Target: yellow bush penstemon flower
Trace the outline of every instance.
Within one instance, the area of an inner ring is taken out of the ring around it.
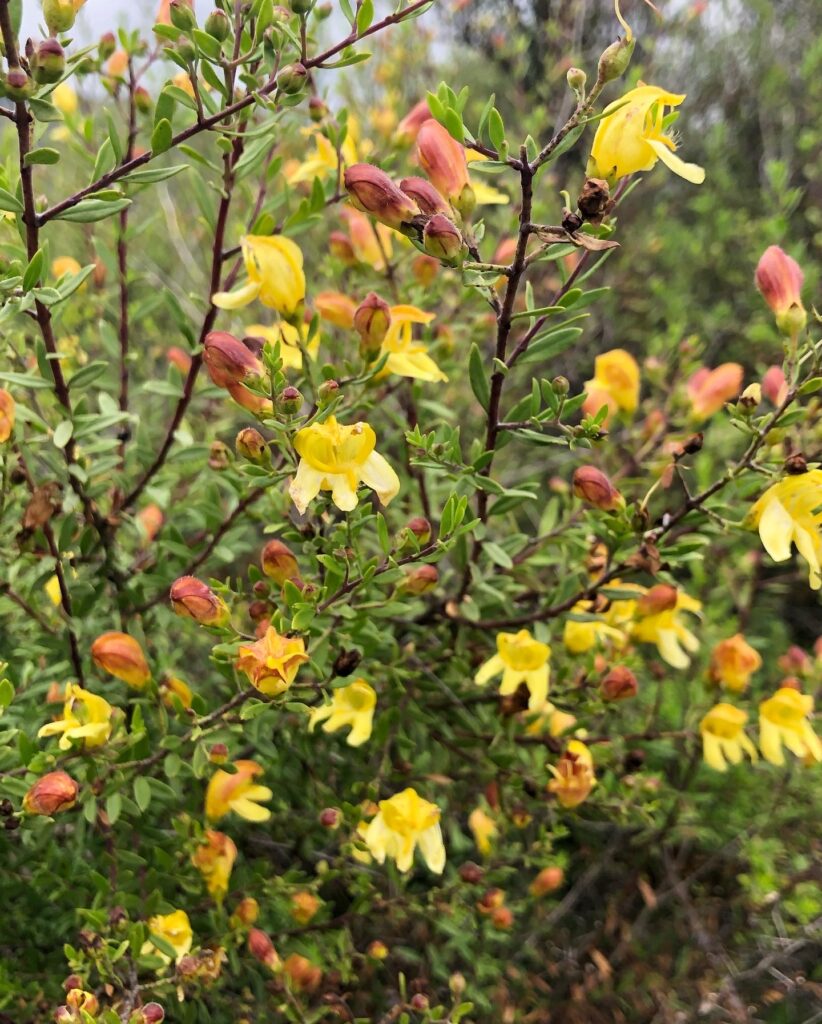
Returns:
[[[193,934],[188,915],[183,910],[176,910],[168,914],[155,916],[149,919],[148,924],[151,937],[142,947],[142,954],[153,953],[161,958],[167,963],[171,963],[171,958],[166,952],[155,945],[151,938],[156,937],[174,949],[176,962],[180,961],[192,948]]]
[[[73,683],[67,683],[62,719],[44,725],[38,732],[38,737],[61,736],[58,746],[62,750],[69,750],[74,742],[84,750],[100,746],[107,742],[111,734],[111,719],[114,709],[104,698],[92,693]]]
[[[584,743],[578,740],[571,740],[556,767],[548,766],[554,777],[547,785],[548,790],[555,795],[563,808],[573,808],[585,801],[596,784],[593,760],[590,750]]]
[[[212,297],[213,304],[219,308],[229,310],[241,308],[257,299],[285,317],[293,317],[305,298],[306,284],[303,268],[303,255],[298,246],[290,239],[280,235],[264,236],[247,235],[241,239],[242,253],[248,280],[246,284],[231,292],[217,292]]]
[[[822,762],[822,742],[814,731],[808,717],[813,710],[814,701],[812,696],[801,693],[791,687],[782,687],[771,697],[761,703],[759,715],[760,735],[760,749],[766,760],[776,765],[784,765],[783,745],[799,758]]]
[[[208,784],[205,802],[205,812],[208,819],[214,821],[218,820],[232,812],[249,821],[258,822],[267,821],[271,815],[270,810],[259,805],[273,797],[271,788],[254,783],[254,779],[263,773],[263,768],[256,762],[249,760],[238,760],[233,764],[236,770],[233,774],[222,770],[215,772]]]
[[[604,179],[611,184],[628,175],[649,170],[660,160],[673,172],[693,184],[701,184],[705,178],[704,168],[688,163],[675,155],[676,140],[667,130],[665,109],[679,106],[685,100],[685,94],[675,94],[655,86],[641,84],[607,107],[599,123],[592,147],[587,169],[587,176]]]
[[[280,343],[280,355],[283,369],[301,370],[303,365],[303,355],[300,342],[312,360],[316,359],[320,343],[320,338],[317,332],[308,337],[309,325],[303,324],[298,327],[284,321],[280,321],[270,326],[259,324],[253,324],[246,329],[246,335],[252,337],[260,337],[272,344]]]
[[[538,711],[547,701],[550,674],[549,661],[551,653],[550,646],[534,639],[528,630],[523,629],[516,633],[501,633],[497,635],[497,654],[488,659],[479,669],[474,678],[476,685],[483,685],[496,675],[503,674],[499,692],[504,696],[514,694],[521,683],[525,683],[530,693],[529,710]]]
[[[604,646],[610,643],[618,648],[624,646],[627,638],[624,631],[609,623],[606,617],[598,617],[582,621],[567,619],[564,626],[563,642],[568,651],[577,654],[585,653],[596,646]],[[578,603],[571,609],[572,613],[590,615],[594,602],[584,601]]]
[[[204,835],[204,842],[198,846],[192,857],[192,863],[202,875],[209,892],[219,904],[228,891],[229,881],[233,866],[237,856],[237,847],[229,836],[216,830],[208,829]]]
[[[323,731],[329,733],[345,727],[352,727],[346,743],[353,747],[360,746],[368,740],[371,735],[376,701],[376,692],[364,679],[358,678],[352,684],[334,690],[331,702],[320,706],[312,710],[309,720],[309,731],[313,731],[319,722],[323,722]]]
[[[594,377],[585,383],[586,397],[583,409],[586,414],[593,415],[603,406],[608,406],[608,416],[620,412],[632,415],[638,407],[640,388],[640,368],[633,356],[624,349],[613,349],[596,357],[594,367]]]
[[[376,358],[376,362],[385,355],[387,358],[381,375],[393,374],[427,382],[443,382],[448,380],[447,376],[428,354],[427,347],[413,337],[413,328],[415,324],[428,324],[435,318],[435,314],[427,313],[411,305],[398,305],[390,308],[391,322]]]
[[[631,628],[631,636],[640,642],[656,645],[662,659],[672,667],[684,669],[691,663],[687,651],[692,653],[698,649],[700,642],[684,624],[679,614],[684,611],[694,614],[701,612],[702,604],[680,590],[667,586],[653,588],[645,594],[651,600],[645,605],[642,598],[637,602],[635,612],[637,617]],[[671,593],[670,600],[658,601],[654,599],[655,592],[663,590]]]
[[[298,637],[292,638],[281,635],[270,625],[263,636],[253,644],[240,647],[235,667],[246,674],[253,687],[269,697],[277,696],[290,688],[301,665],[309,660],[303,639]]]
[[[494,839],[498,833],[498,828],[492,817],[481,807],[476,807],[469,816],[468,823],[478,850],[483,857],[487,857],[491,851]]]
[[[333,503],[342,511],[352,511],[357,505],[357,488],[361,483],[375,491],[382,505],[387,506],[400,491],[399,478],[384,457],[375,451],[376,435],[368,423],[361,422],[350,425],[339,424],[333,415],[322,423],[315,423],[299,431],[294,438],[294,446],[300,457],[298,469],[289,486],[289,493],[300,514],[304,513],[312,500],[323,490],[330,490]]]
[[[699,727],[703,742],[703,754],[705,762],[716,771],[726,772],[728,760],[735,765],[741,762],[745,752],[753,762],[757,760],[756,748],[743,729],[749,717],[746,712],[727,703],[718,703],[702,719]]]
[[[379,811],[362,833],[371,855],[382,865],[387,857],[395,861],[400,872],[406,872],[411,869],[415,850],[418,845],[424,860],[431,871],[440,875],[444,869],[446,855],[440,825],[440,810],[436,805],[421,798],[413,788],[408,788],[389,799],[379,802]]]
[[[786,477],[767,489],[754,505],[746,520],[747,524],[758,529],[763,546],[774,561],[780,562],[790,559],[792,543],[808,564],[810,588],[818,591],[822,585],[822,540],[819,529],[822,522],[822,469],[812,469],[807,472]]]

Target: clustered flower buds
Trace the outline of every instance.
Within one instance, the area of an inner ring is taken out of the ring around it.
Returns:
[[[344,184],[354,207],[373,216],[382,223],[399,230],[410,224],[421,212],[416,203],[397,186],[386,173],[374,165],[359,163],[346,168],[344,176]]]

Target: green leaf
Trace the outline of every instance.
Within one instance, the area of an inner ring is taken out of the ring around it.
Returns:
[[[44,253],[42,249],[38,249],[30,261],[24,274],[22,283],[23,291],[28,292],[36,285],[40,278],[43,269],[44,261]]]
[[[122,795],[118,792],[114,792],[107,797],[105,807],[106,815],[112,825],[118,820],[122,811]]]
[[[7,708],[12,702],[15,693],[13,685],[7,678],[3,678],[0,682],[0,708]]]
[[[96,199],[86,199],[54,218],[74,223],[90,223],[100,221],[116,214],[131,205],[131,199],[121,198],[113,201],[108,201]]]
[[[497,544],[486,539],[482,543],[482,550],[494,563],[503,568],[508,569],[512,569],[514,564],[510,555],[501,547]]]
[[[173,135],[170,121],[166,118],[162,118],[155,126],[151,138],[151,147],[153,155],[157,155],[167,151],[171,147]]]
[[[25,162],[26,166],[37,165],[52,165],[58,163],[61,157],[59,151],[50,147],[43,147],[29,151],[26,155]]]
[[[488,117],[488,134],[494,148],[499,152],[505,148],[505,129],[503,120],[498,110],[494,106],[491,110]]]
[[[153,168],[140,169],[132,172],[121,179],[124,182],[134,184],[148,184],[165,180],[177,175],[189,167],[185,164],[161,168],[157,167]]]
[[[356,18],[356,26],[358,35],[362,35],[372,24],[374,17],[374,5],[373,0],[363,0]]]
[[[43,123],[58,122],[63,120],[63,116],[60,110],[51,103],[46,100],[39,98],[31,98],[28,102],[30,109],[36,120]]]
[[[97,360],[81,368],[69,379],[68,384],[69,389],[79,389],[89,385],[101,377],[106,371],[109,365],[106,361]]]
[[[0,211],[10,212],[17,214],[23,213],[24,208],[21,202],[10,192],[0,187]]]
[[[55,428],[52,439],[55,446],[60,449],[64,448],[71,438],[73,433],[73,423],[69,420],[64,420]]]
[[[152,796],[152,790],[149,780],[143,776],[139,776],[134,781],[133,788],[135,801],[140,811],[145,812],[150,804]]]
[[[478,346],[474,343],[471,347],[469,357],[469,379],[473,393],[483,408],[487,411],[490,399],[490,388]]]

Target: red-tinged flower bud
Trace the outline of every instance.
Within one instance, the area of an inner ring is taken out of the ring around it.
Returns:
[[[304,399],[302,393],[296,388],[292,386],[287,386],[277,397],[277,407],[280,412],[285,415],[295,415],[301,411]]]
[[[277,87],[283,92],[288,95],[294,95],[302,91],[307,82],[308,76],[308,72],[305,66],[298,62],[287,66],[280,71],[277,77]]]
[[[110,58],[116,50],[117,46],[117,41],[113,32],[106,32],[101,37],[98,44],[98,55],[100,60],[104,62]]]
[[[5,87],[5,94],[14,100],[25,100],[33,94],[34,90],[34,83],[25,70],[19,67],[14,67],[9,69],[4,83]]]
[[[73,1010],[66,1005],[62,1005],[55,1010],[54,1017],[55,1024],[76,1024],[77,1020]]]
[[[788,387],[784,372],[780,366],[771,366],[765,373],[762,379],[762,393],[774,406],[778,406],[782,404],[787,396],[788,392]]]
[[[281,586],[288,580],[298,576],[299,572],[298,562],[292,551],[281,540],[273,539],[266,544],[261,553],[260,563],[263,573]]]
[[[366,955],[371,959],[381,961],[386,959],[389,955],[389,950],[385,943],[379,940],[373,940],[367,948]]]
[[[317,398],[319,407],[322,408],[328,405],[338,396],[340,388],[339,383],[335,380],[325,380],[319,387],[317,391]]]
[[[324,809],[320,814],[319,819],[321,826],[330,830],[336,830],[340,825],[343,819],[342,812],[337,808],[330,807]]]
[[[514,919],[513,913],[508,907],[502,906],[493,910],[491,914],[491,921],[494,928],[498,930],[508,930],[512,927]]]
[[[354,326],[361,338],[361,349],[364,354],[376,354],[380,349],[391,323],[391,311],[386,301],[371,291],[355,310],[353,320]]]
[[[194,576],[184,576],[176,580],[172,585],[169,592],[172,608],[177,615],[190,618],[202,625],[211,626],[222,626],[228,622],[230,615],[227,604],[208,586]]]
[[[442,214],[436,214],[429,219],[425,226],[423,233],[423,242],[427,252],[431,255],[446,262],[453,262],[458,259],[464,248],[464,243],[461,233],[454,223]]]
[[[208,463],[209,467],[213,470],[220,471],[227,469],[231,461],[229,449],[222,441],[213,441],[210,449]]]
[[[163,1007],[158,1003],[151,1001],[133,1012],[129,1019],[129,1024],[161,1024],[165,1019],[165,1012]]]
[[[135,90],[134,95],[135,106],[138,112],[142,114],[149,114],[154,108],[154,102],[148,90],[142,86],[138,86]]]
[[[372,165],[361,163],[346,168],[344,176],[344,184],[354,206],[358,209],[390,227],[400,230],[421,212],[416,203],[402,192],[382,169]]]
[[[777,664],[781,671],[794,675],[803,675],[810,671],[812,667],[812,662],[810,657],[806,651],[797,645],[791,645],[784,654],[777,659]]]
[[[140,644],[124,632],[112,631],[103,634],[94,641],[91,647],[92,658],[98,668],[122,680],[135,689],[143,689],[151,679],[151,673]]]
[[[95,1016],[99,1009],[99,1002],[94,994],[80,989],[74,989],[67,993],[66,1000],[67,1006],[76,1011],[83,1011],[91,1016]],[[78,1019],[81,1019],[78,1013]]]
[[[776,317],[778,326],[786,333],[790,333],[789,327],[798,330],[805,326],[806,316],[801,299],[801,290],[804,278],[803,273],[797,262],[793,259],[778,246],[773,245],[766,250],[760,259],[755,272],[755,284]]]
[[[487,889],[477,904],[477,909],[484,914],[489,914],[494,910],[502,906],[505,901],[505,891],[499,888],[495,887]]]
[[[434,565],[423,564],[407,571],[405,577],[400,583],[398,589],[405,593],[415,596],[419,596],[435,588],[438,581],[438,571]]]
[[[219,9],[216,9],[208,15],[204,24],[205,31],[214,38],[221,42],[227,38],[230,32],[230,22],[225,12]]]
[[[484,876],[484,871],[482,867],[473,862],[466,862],[460,866],[459,871],[460,878],[467,884],[474,885],[479,884],[482,880]]]
[[[431,119],[425,121],[420,128],[417,138],[417,151],[420,164],[439,193],[455,205],[465,190],[470,188],[470,183],[465,150],[438,121]]]
[[[252,897],[244,897],[237,906],[234,913],[239,922],[247,926],[253,925],[259,917],[259,905],[256,899]]]
[[[223,764],[227,762],[229,755],[229,749],[225,743],[213,743],[209,750],[208,756],[210,763],[217,764]]]
[[[322,122],[329,113],[329,109],[326,103],[318,96],[312,96],[309,100],[308,106],[309,110],[309,115],[312,121],[316,123]]]
[[[657,584],[649,589],[637,602],[637,611],[642,616],[650,616],[674,609],[678,600],[678,592],[676,587],[668,584]]]
[[[415,176],[402,179],[399,186],[402,192],[415,202],[423,214],[431,216],[437,214],[452,215],[452,211],[448,203],[430,182],[423,178]]]
[[[407,144],[415,141],[423,124],[433,118],[426,100],[420,100],[399,123],[396,130],[396,136],[398,140]]]
[[[409,1004],[413,1010],[424,1011],[429,1009],[430,1005],[430,1001],[428,997],[421,993],[416,993],[411,999]]]
[[[183,376],[187,376],[191,368],[192,359],[190,355],[178,346],[172,346],[167,351],[166,356],[169,362],[178,369]]]
[[[610,701],[615,701],[628,699],[638,696],[638,682],[633,672],[625,666],[614,666],[601,681],[600,688],[603,699]]]
[[[11,394],[6,389],[0,389],[0,443],[4,443],[9,440],[14,429],[16,414],[16,404]]]
[[[349,264],[355,262],[355,256],[352,244],[350,240],[346,234],[340,231],[332,231],[329,235],[328,242],[329,250],[333,256]]]
[[[416,537],[421,546],[428,544],[432,535],[432,526],[428,519],[424,517],[414,517],[406,523],[406,528]]]
[[[270,450],[265,440],[259,431],[254,428],[248,427],[240,431],[235,440],[235,450],[238,456],[258,465],[270,463]]]
[[[74,989],[82,989],[84,984],[83,978],[76,974],[71,974],[63,981],[63,988],[66,993]]]
[[[423,253],[419,253],[413,260],[411,266],[411,270],[415,280],[419,284],[426,287],[432,284],[440,270],[440,261]]]
[[[66,66],[65,52],[57,39],[51,38],[41,42],[35,51],[31,62],[34,79],[40,84],[49,84],[59,81],[65,72]]]
[[[257,623],[268,617],[270,613],[269,605],[267,601],[257,600],[250,603],[248,610],[249,616],[253,622]]]
[[[534,897],[539,898],[557,890],[563,885],[564,879],[564,873],[562,868],[558,866],[550,866],[542,869],[532,881],[529,890]]]
[[[215,331],[208,334],[205,341],[203,358],[212,381],[218,388],[241,383],[250,376],[261,376],[263,372],[262,362],[239,340],[228,332]]]
[[[169,7],[169,15],[171,23],[174,27],[182,31],[190,31],[196,27],[196,17],[190,5],[184,0],[171,0]]]
[[[624,499],[605,474],[595,467],[591,466],[581,466],[576,469],[573,476],[573,490],[575,495],[597,509],[604,511],[613,511],[624,507]]]
[[[256,415],[268,413],[272,410],[272,404],[271,400],[248,389],[245,385],[237,383],[227,385],[226,389],[233,400],[246,410]]]
[[[63,811],[68,810],[75,805],[79,789],[78,785],[65,771],[55,771],[42,776],[26,793],[23,800],[23,807],[29,814],[51,816]]]
[[[260,929],[252,928],[248,937],[248,948],[253,957],[263,964],[274,970],[280,963],[280,959],[274,948],[272,941],[268,934]]]

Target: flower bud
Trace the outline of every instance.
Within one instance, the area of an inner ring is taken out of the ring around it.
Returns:
[[[379,351],[391,323],[391,311],[387,303],[374,292],[370,292],[357,308],[354,314],[353,320],[354,326],[361,338],[361,351],[365,354],[375,354]]]
[[[653,615],[672,610],[676,607],[678,600],[677,588],[668,584],[657,584],[649,589],[637,602],[636,607],[639,614],[645,616]]]
[[[181,348],[173,346],[166,351],[166,358],[183,376],[187,376],[190,370],[192,361],[191,356]]]
[[[566,78],[568,85],[575,93],[580,94],[584,90],[587,80],[587,75],[584,70],[576,67],[572,67],[567,70]]]
[[[555,891],[563,885],[564,879],[564,872],[562,868],[558,866],[549,866],[541,870],[533,880],[529,888],[531,895],[538,898]]]
[[[762,381],[762,392],[769,402],[775,406],[780,406],[787,396],[788,392],[788,387],[784,372],[780,366],[770,366],[763,376]]]
[[[600,685],[600,689],[603,699],[610,701],[615,701],[633,698],[638,695],[638,682],[633,672],[625,666],[615,666],[603,678]]]
[[[288,386],[281,392],[277,398],[277,407],[280,412],[285,415],[295,415],[300,412],[303,404],[303,395],[298,389],[292,386]]]
[[[225,12],[219,9],[215,9],[206,19],[204,26],[206,32],[214,38],[221,42],[227,38],[230,32],[230,22]]]
[[[165,1012],[162,1006],[158,1003],[151,1001],[133,1012],[129,1019],[129,1024],[161,1024],[165,1019]]]
[[[380,961],[385,960],[389,955],[389,949],[381,940],[373,940],[366,949],[366,954],[369,958]]]
[[[299,575],[299,566],[296,558],[290,549],[281,540],[273,539],[266,544],[261,553],[261,566],[263,573],[281,586],[288,580]]]
[[[423,241],[426,251],[431,255],[446,262],[452,262],[458,259],[463,250],[464,244],[461,233],[454,223],[442,214],[436,214],[429,219],[425,226],[423,233]]]
[[[340,231],[333,231],[329,234],[328,243],[330,253],[337,258],[342,260],[346,263],[351,263],[355,261],[355,255],[351,241],[345,233]]]
[[[322,905],[322,901],[313,893],[306,891],[300,891],[292,894],[290,912],[293,919],[300,925],[306,925],[314,918]]]
[[[326,380],[318,387],[317,394],[318,405],[322,408],[329,404],[339,395],[339,383],[335,380]]]
[[[185,576],[175,580],[170,589],[170,597],[172,608],[177,615],[190,618],[202,625],[211,626],[223,626],[228,622],[230,615],[227,605],[211,588],[194,576]]]
[[[55,771],[42,776],[26,793],[23,800],[23,808],[30,814],[52,816],[62,811],[68,810],[75,805],[79,789],[78,785],[65,771]]]
[[[341,650],[333,662],[332,671],[334,676],[345,678],[351,675],[358,667],[362,659],[362,655],[360,651],[356,649]]]
[[[66,1005],[71,1009],[77,1011],[82,1011],[91,1016],[95,1016],[99,1009],[99,1002],[94,994],[78,988],[68,992],[66,996]],[[78,1013],[77,1019],[82,1019]]]
[[[267,464],[270,460],[270,451],[267,443],[259,431],[254,428],[248,427],[240,431],[235,440],[235,450],[238,456],[258,465]]]
[[[161,697],[165,706],[172,710],[177,710],[179,702],[186,711],[191,708],[193,696],[191,688],[180,678],[168,674],[161,680],[160,687]]]
[[[149,114],[154,108],[154,103],[150,94],[146,88],[139,86],[134,90],[134,99],[136,110],[142,114]]]
[[[439,193],[456,206],[466,189],[470,189],[467,162],[464,149],[439,122],[429,118],[421,125],[417,137],[417,153],[420,164]]]
[[[440,194],[432,184],[425,179],[417,176],[413,176],[401,180],[399,187],[402,192],[415,202],[423,214],[431,216],[437,214],[452,215],[452,211],[448,203]]]
[[[117,47],[117,43],[116,38],[113,32],[106,32],[101,37],[98,44],[98,56],[101,62],[107,61],[114,53]]]
[[[804,279],[804,275],[797,262],[776,245],[769,247],[760,259],[755,272],[755,282],[756,286],[775,315],[777,324],[782,333],[792,337],[797,335],[804,327],[807,321],[807,315],[801,302],[801,290]]]
[[[306,84],[308,76],[308,72],[305,66],[299,62],[288,65],[280,71],[277,77],[277,87],[283,92],[288,95],[294,95],[302,91]]]
[[[600,224],[606,215],[610,212],[614,205],[614,201],[610,198],[610,187],[606,180],[599,178],[587,178],[577,200],[577,205],[581,215],[588,221],[595,225]]]
[[[413,517],[406,525],[406,529],[410,531],[416,537],[421,547],[428,544],[432,535],[432,526],[428,519],[423,517]]]
[[[331,830],[335,830],[340,826],[343,817],[341,811],[337,808],[330,807],[325,809],[320,813],[319,820],[322,827]]]
[[[761,403],[762,397],[762,387],[759,383],[755,382],[747,386],[739,397],[739,403],[743,408],[749,412],[753,411]]]
[[[268,602],[261,600],[257,600],[250,603],[248,611],[249,616],[253,622],[258,623],[269,616],[269,607]]]
[[[417,204],[397,187],[387,174],[377,167],[370,164],[360,163],[346,168],[344,176],[344,185],[354,207],[392,228],[401,229],[421,213]]]
[[[487,889],[477,904],[477,908],[481,913],[488,914],[504,905],[505,899],[505,893],[501,888],[494,887]]]
[[[246,926],[253,925],[259,917],[259,903],[252,897],[244,897],[237,906],[233,915],[241,923]]]
[[[227,762],[229,755],[229,751],[226,743],[213,743],[209,750],[208,757],[210,763],[219,765]]]
[[[250,376],[261,376],[263,371],[262,363],[249,349],[245,344],[227,332],[214,331],[208,334],[205,340],[203,358],[213,383],[219,387],[226,387],[241,383]]]
[[[40,43],[35,52],[31,63],[35,81],[40,84],[49,84],[59,81],[65,72],[66,66],[65,54],[63,48],[57,39],[51,38]]]
[[[435,588],[438,581],[438,571],[434,565],[425,564],[413,568],[407,571],[405,577],[397,587],[402,592],[414,596],[419,596]]]
[[[24,100],[31,96],[34,91],[34,83],[25,71],[19,67],[13,67],[9,69],[4,83],[6,95],[14,100]]]
[[[617,39],[617,40],[605,49],[599,58],[598,67],[598,78],[600,82],[608,83],[622,76],[629,66],[635,46],[635,37]]]
[[[440,262],[434,258],[424,253],[420,253],[414,257],[411,266],[412,274],[416,282],[423,287],[427,287],[431,285],[436,278],[440,268]]]
[[[508,930],[512,927],[514,919],[512,911],[507,906],[502,906],[494,909],[491,914],[491,921],[494,928],[498,930]]]
[[[14,429],[16,413],[16,404],[11,394],[6,389],[0,389],[0,443],[4,443],[9,440]]]
[[[354,301],[343,293],[335,291],[325,291],[317,294],[314,301],[316,309],[322,319],[338,327],[345,329],[351,329],[354,325],[354,316],[356,309],[356,305]]]
[[[573,478],[573,490],[575,495],[599,510],[606,511],[614,511],[624,506],[624,499],[619,491],[613,485],[607,476],[595,467],[591,466],[581,466],[576,469]]]
[[[63,981],[63,988],[66,993],[74,989],[82,989],[84,983],[81,977],[76,974],[71,974]]]
[[[484,872],[483,868],[473,862],[469,861],[461,865],[459,869],[459,873],[461,880],[467,884],[475,885],[480,883],[484,876]]]
[[[322,981],[322,970],[305,957],[294,953],[287,957],[283,965],[283,969],[290,981],[297,989],[308,992],[315,991]]]
[[[276,968],[280,963],[280,959],[275,950],[271,939],[266,932],[256,928],[252,928],[248,937],[248,948],[253,957],[263,964],[272,969]]]
[[[294,13],[302,16],[309,13],[314,5],[315,0],[291,0],[291,8]]]
[[[428,997],[421,993],[416,993],[411,999],[409,1004],[413,1010],[424,1011],[428,1010],[430,1006],[430,1002]]]
[[[222,441],[214,441],[211,446],[208,460],[208,464],[211,469],[217,471],[221,471],[227,469],[230,464],[230,455],[228,447]]]
[[[329,109],[326,103],[318,96],[312,96],[309,100],[308,108],[310,117],[313,122],[318,123],[322,122],[329,113]]]
[[[43,0],[43,14],[49,33],[53,36],[71,29],[75,23],[76,9],[73,0]]]
[[[151,678],[151,673],[140,644],[124,632],[112,631],[103,634],[94,641],[91,647],[92,658],[98,668],[122,680],[135,689],[144,689]]]
[[[171,0],[169,7],[169,15],[171,23],[174,27],[182,31],[190,31],[196,27],[196,17],[190,5],[184,0]]]

